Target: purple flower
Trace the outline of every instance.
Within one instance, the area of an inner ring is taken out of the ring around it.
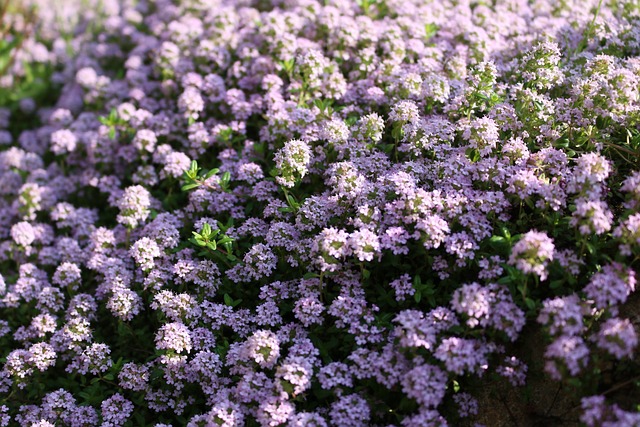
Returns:
[[[553,341],[547,348],[545,352],[545,358],[547,359],[544,370],[555,380],[562,380],[564,372],[568,372],[569,375],[574,376],[578,375],[586,366],[588,362],[589,351],[583,339],[579,337],[562,335]]]
[[[636,333],[634,327],[628,319],[612,318],[606,321],[602,324],[598,333],[595,338],[596,344],[618,359],[625,357],[631,357],[638,344],[638,338]]]
[[[548,326],[550,334],[555,336],[560,335],[572,336],[581,334],[584,329],[583,316],[588,314],[585,310],[586,307],[576,294],[572,294],[568,296],[545,300],[538,316],[537,321],[542,324]]]
[[[263,368],[270,368],[274,366],[280,354],[280,344],[278,338],[273,332],[266,330],[260,330],[253,333],[247,340],[244,347],[244,351],[249,359],[254,361]]]
[[[443,340],[434,352],[434,356],[445,364],[448,371],[461,375],[466,371],[476,373],[480,375],[488,368],[487,356],[490,350],[487,345],[477,340],[454,337],[450,337]]]
[[[133,412],[134,408],[133,404],[118,393],[117,393],[112,396],[101,403],[101,410],[103,422],[101,426],[108,427],[116,427],[123,426],[124,424]]]
[[[521,386],[525,385],[526,381],[526,374],[528,370],[528,366],[514,356],[510,356],[505,358],[503,364],[502,364],[496,368],[496,372],[500,375],[505,378],[514,386]]]
[[[120,210],[120,213],[117,217],[118,222],[129,228],[135,228],[141,222],[145,221],[150,213],[149,209],[151,205],[151,200],[149,192],[144,187],[137,185],[126,188],[122,196],[117,202],[117,206]]]
[[[51,136],[51,150],[55,155],[60,155],[72,152],[76,149],[77,144],[78,140],[75,134],[69,130],[63,129],[54,132]]]
[[[439,406],[445,394],[448,378],[445,372],[436,366],[427,364],[418,364],[410,370],[405,373],[401,381],[403,392],[425,407],[434,408]]]
[[[552,240],[543,232],[533,230],[526,233],[513,247],[508,263],[515,266],[525,274],[532,273],[537,275],[541,280],[545,280],[547,276],[547,265],[554,257],[555,247]]]
[[[191,338],[188,327],[180,322],[172,322],[166,324],[159,328],[155,338],[156,347],[159,349],[175,351],[176,353],[180,353],[184,352],[189,353],[192,348]]]
[[[21,246],[26,247],[30,246],[34,242],[35,238],[35,232],[31,224],[27,222],[23,221],[15,224],[11,227],[11,236],[15,243]]]
[[[342,396],[331,405],[330,417],[332,424],[338,427],[354,427],[365,426],[369,422],[370,416],[370,409],[366,401],[360,396],[356,394],[352,394],[350,395]]]
[[[311,150],[309,146],[306,142],[299,140],[290,140],[275,154],[274,159],[275,164],[279,174],[276,178],[276,182],[282,186],[290,188],[294,186],[297,181],[301,179],[307,174],[308,168],[311,158]]]
[[[617,304],[624,303],[628,297],[635,289],[636,280],[634,271],[626,268],[622,265],[614,262],[603,267],[601,271],[592,276],[587,286],[583,290],[587,296],[595,302],[595,306],[599,309],[614,309]]]

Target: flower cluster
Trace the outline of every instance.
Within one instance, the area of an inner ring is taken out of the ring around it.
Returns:
[[[627,379],[639,374],[636,280],[640,258],[640,52],[637,8],[622,0],[554,1],[245,0],[75,1],[57,11],[47,2],[32,0],[41,7],[21,18],[12,7],[0,12],[1,62],[8,72],[0,78],[0,394],[0,425],[121,426],[413,426],[474,425],[486,413],[485,388],[529,387],[528,376],[571,384],[572,401],[585,425],[632,425],[639,416],[611,391],[638,388]]]

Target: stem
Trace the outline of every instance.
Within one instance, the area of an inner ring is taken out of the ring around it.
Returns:
[[[640,380],[640,375],[639,375],[630,379],[611,387],[609,389],[602,393],[602,395],[606,395],[614,392],[620,389],[625,387],[630,384],[636,381]]]

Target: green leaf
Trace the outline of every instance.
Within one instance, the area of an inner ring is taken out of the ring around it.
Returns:
[[[419,275],[415,275],[413,279],[413,287],[417,289],[421,284],[421,279]]]
[[[478,150],[474,148],[466,148],[468,149],[464,152],[470,161],[474,163],[479,161],[480,159],[480,154]]]
[[[525,303],[530,310],[534,310],[536,306],[536,304],[534,300],[530,298],[526,297],[528,298],[525,298]]]
[[[435,23],[430,23],[425,25],[425,39],[427,40],[433,37],[437,32],[439,28]]]
[[[489,241],[490,241],[490,243],[500,244],[505,242],[505,238],[500,236],[495,236],[495,235],[491,237]]]
[[[207,247],[214,251],[217,250],[217,245],[215,241],[211,241],[207,243]]]
[[[199,187],[201,185],[198,183],[193,183],[191,184],[187,184],[182,186],[181,189],[183,191],[187,191],[192,189],[195,188]]]
[[[215,168],[210,170],[205,174],[203,175],[202,179],[205,180],[218,173],[219,171],[219,169]]]
[[[563,283],[563,281],[561,280],[553,280],[555,281],[551,281],[549,285],[550,289],[556,289],[561,287]]]
[[[421,301],[422,297],[422,293],[418,290],[414,295],[414,299],[418,304]]]
[[[199,171],[198,165],[196,160],[192,160],[190,165],[189,172],[192,172],[197,173],[198,169]]]
[[[224,301],[227,306],[229,306],[233,307],[234,301],[232,297],[228,294],[224,294]]]
[[[227,236],[222,237],[224,238],[219,239],[217,243],[220,245],[224,245],[228,243],[231,243],[235,240]]]
[[[299,207],[299,205],[296,200],[291,194],[287,194],[286,197],[286,199],[289,205],[292,209],[298,209]]]

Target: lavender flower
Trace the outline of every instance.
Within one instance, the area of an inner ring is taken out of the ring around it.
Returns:
[[[525,234],[513,247],[508,263],[515,266],[525,274],[532,273],[538,276],[542,280],[547,279],[547,266],[554,256],[555,247],[552,240],[543,232],[532,230]]]
[[[60,155],[72,152],[76,149],[77,144],[78,140],[74,133],[69,130],[64,129],[55,131],[51,136],[51,150],[55,155]]]
[[[403,391],[410,397],[414,399],[421,405],[434,408],[438,406],[444,397],[446,388],[447,376],[441,369],[436,366],[425,364],[419,364],[414,367],[405,374],[402,381]]]
[[[192,348],[191,337],[188,328],[183,324],[179,322],[172,322],[164,325],[159,329],[155,339],[156,345],[158,349],[171,350],[177,353],[190,352]]]
[[[130,228],[134,228],[138,226],[139,223],[145,221],[149,215],[150,211],[149,210],[151,203],[149,192],[142,186],[136,185],[127,188],[122,196],[118,201],[116,206],[120,209],[120,213],[117,218],[118,222]]]
[[[590,280],[588,285],[583,290],[589,298],[594,300],[596,308],[603,309],[609,307],[613,307],[618,304],[625,302],[627,298],[635,289],[636,280],[634,271],[626,268],[618,263],[613,263],[604,266],[601,271],[593,275]]]
[[[596,345],[619,359],[626,357],[631,357],[638,344],[638,338],[634,328],[629,319],[610,318],[601,325],[600,330],[596,338]]]
[[[276,178],[276,182],[281,185],[290,188],[294,186],[296,182],[301,179],[306,175],[308,166],[311,158],[311,152],[310,148],[305,142],[298,140],[291,140],[284,144],[283,148],[277,152],[274,157],[274,161],[278,170],[278,175]]]
[[[133,404],[121,395],[117,393],[101,403],[101,410],[103,422],[102,425],[106,427],[114,427],[123,426],[134,410]]]

